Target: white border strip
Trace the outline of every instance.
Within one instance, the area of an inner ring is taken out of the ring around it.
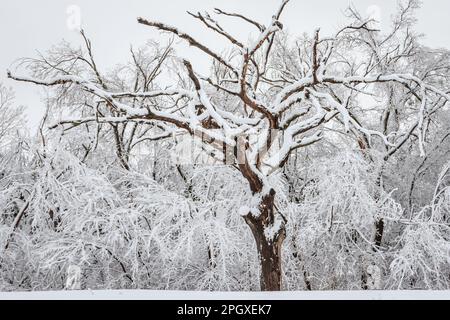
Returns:
[[[0,293],[0,300],[450,300],[450,291],[329,291],[307,292],[215,292],[169,291],[127,290],[95,291],[88,290],[84,291],[59,291],[37,292],[22,292]]]

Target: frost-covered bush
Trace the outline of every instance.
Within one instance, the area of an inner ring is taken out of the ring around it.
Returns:
[[[393,256],[393,260],[390,266],[390,287],[396,289],[450,289],[450,182],[450,162],[444,169],[440,176],[437,184],[432,202],[427,206],[412,215],[410,219],[405,219],[400,222],[405,225],[403,232],[399,235],[398,244],[400,248],[396,250]]]
[[[302,191],[302,202],[292,206],[289,211],[288,237],[286,255],[288,261],[287,276],[294,278],[289,281],[290,289],[301,289],[308,286],[315,290],[360,289],[364,278],[368,276],[367,269],[374,265],[384,270],[385,266],[380,249],[374,247],[375,225],[377,219],[397,219],[401,214],[401,207],[377,185],[377,167],[367,162],[360,154],[349,152],[341,152],[333,157],[317,160],[311,169],[309,179]]]
[[[186,186],[179,191],[168,189],[148,176],[135,172],[117,168],[91,169],[67,151],[59,149],[52,152],[52,157],[44,159],[33,171],[19,178],[28,184],[14,184],[2,194],[24,193],[23,199],[10,214],[5,213],[6,218],[1,227],[1,243],[8,246],[2,253],[2,267],[1,278],[6,284],[11,283],[12,287],[36,290],[63,289],[67,281],[68,271],[71,266],[79,267],[82,272],[82,288],[135,288],[213,290],[245,290],[256,289],[257,260],[249,254],[252,243],[248,228],[242,222],[237,212],[241,201],[246,197],[244,185],[230,168],[202,167],[186,171],[184,177]],[[24,214],[14,231],[10,229],[14,216],[26,206]],[[236,184],[231,188],[230,181]]]
[[[32,160],[27,171],[22,168],[2,179],[0,238],[2,245],[0,259],[0,290],[53,290],[66,288],[72,269],[81,270],[80,284],[82,289],[112,289],[123,288],[197,290],[258,290],[258,261],[249,228],[242,221],[238,210],[250,197],[244,183],[232,168],[212,166],[183,167],[176,188],[171,182],[166,186],[156,181],[149,175],[116,167],[91,168],[62,148],[53,151],[51,157]],[[447,170],[442,174],[432,202],[407,219],[401,206],[378,185],[378,167],[358,152],[341,152],[333,156],[322,158],[309,167],[308,174],[299,171],[303,185],[292,189],[286,176],[281,174],[275,175],[272,182],[279,197],[275,207],[285,213],[287,221],[287,239],[283,251],[285,290],[314,290],[359,289],[364,285],[371,289],[449,289],[449,233],[450,193]],[[387,225],[386,241],[380,248],[374,247],[375,222],[382,217]],[[18,214],[26,207],[25,213],[14,231],[12,227]]]

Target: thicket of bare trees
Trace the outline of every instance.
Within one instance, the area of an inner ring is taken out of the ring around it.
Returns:
[[[63,288],[69,266],[78,266],[83,274],[82,281],[84,288],[128,288],[228,290],[416,289],[450,289],[450,199],[449,52],[424,47],[414,29],[417,0],[401,1],[389,32],[379,32],[377,22],[366,18],[352,8],[347,9],[348,24],[332,35],[323,35],[319,29],[312,35],[296,38],[283,32],[282,13],[289,8],[289,0],[283,0],[267,25],[217,8],[213,13],[188,13],[203,26],[229,43],[229,50],[222,54],[175,27],[138,17],[138,24],[161,31],[161,40],[130,51],[131,61],[105,73],[97,67],[93,45],[83,31],[81,49],[64,42],[38,58],[21,60],[20,67],[30,74],[26,77],[21,70],[8,71],[8,78],[48,88],[47,111],[35,140],[14,129],[22,123],[22,111],[11,104],[11,92],[1,87],[0,155],[3,166],[0,200],[0,290]],[[198,74],[190,62],[177,56],[174,41],[180,39],[212,61],[210,75]],[[258,35],[248,43],[226,31],[219,22],[222,18],[252,25]]]

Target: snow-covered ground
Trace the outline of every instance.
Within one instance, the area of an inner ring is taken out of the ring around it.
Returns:
[[[252,292],[201,292],[167,291],[133,290],[107,291],[61,291],[0,293],[0,300],[450,300],[450,291],[345,291],[300,292],[284,292],[274,293]]]

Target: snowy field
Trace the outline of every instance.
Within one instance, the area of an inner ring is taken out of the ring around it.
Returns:
[[[450,300],[450,291],[344,291],[298,292],[282,292],[274,293],[252,292],[200,292],[166,291],[132,290],[110,291],[61,291],[0,293],[0,300]]]

